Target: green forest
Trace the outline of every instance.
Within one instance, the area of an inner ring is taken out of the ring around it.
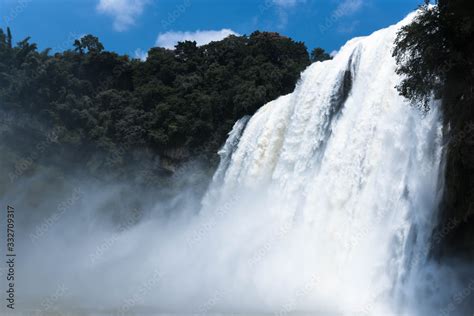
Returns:
[[[217,158],[216,154],[236,120],[245,115],[251,115],[265,103],[293,90],[302,70],[310,64],[310,55],[304,44],[275,33],[255,32],[249,36],[233,36],[201,46],[189,41],[178,43],[173,50],[156,47],[149,50],[146,62],[106,50],[98,38],[90,34],[72,42],[70,50],[52,54],[49,50],[39,51],[36,44],[28,38],[15,43],[11,30],[0,30],[0,98],[4,118],[14,118],[7,121],[9,133],[27,133],[28,139],[39,142],[53,127],[60,147],[46,146],[44,156],[49,155],[48,162],[61,166],[61,159],[94,173],[113,170],[116,174],[126,165],[138,159],[136,153],[146,150],[149,154],[161,157],[160,172],[171,172],[182,162],[201,157],[215,165]],[[313,61],[331,58],[323,49],[318,48],[311,53]],[[9,149],[16,148],[20,157],[26,144],[11,143]],[[30,129],[23,128],[26,120]]]

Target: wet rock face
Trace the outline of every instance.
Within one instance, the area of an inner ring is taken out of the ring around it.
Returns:
[[[442,204],[440,221],[436,232],[441,233],[445,237],[441,240],[439,254],[441,258],[455,256],[469,259],[474,261],[474,145],[465,140],[461,140],[456,144],[448,144],[448,151],[446,159],[445,192]],[[446,225],[449,223],[455,223],[455,225]]]
[[[470,92],[473,87],[472,76],[465,70],[453,69],[449,75],[443,104],[445,116],[445,124],[447,135],[445,182],[445,191],[441,206],[441,214],[438,230],[451,219],[459,220],[459,224],[452,228],[442,242],[439,251],[440,257],[453,255],[468,258],[474,262],[474,97]]]
[[[443,232],[443,236],[437,250],[437,255],[441,259],[453,256],[467,258],[474,262],[474,92],[474,32],[474,24],[472,20],[474,13],[474,3],[470,0],[440,0],[439,4],[442,9],[453,15],[460,24],[456,25],[458,31],[451,35],[457,49],[457,53],[463,62],[448,70],[443,101],[444,123],[446,135],[446,161],[444,194],[441,202],[440,219],[434,234]],[[448,223],[455,221],[456,225],[452,225],[446,229]]]

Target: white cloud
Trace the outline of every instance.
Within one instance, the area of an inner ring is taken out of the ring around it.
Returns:
[[[120,31],[124,31],[135,24],[136,19],[143,13],[145,5],[149,3],[149,0],[99,0],[97,7],[98,12],[111,16],[114,18],[113,26],[115,30]]]
[[[200,30],[193,32],[176,32],[172,31],[164,33],[160,33],[156,41],[156,46],[171,49],[179,42],[188,41],[196,41],[197,45],[199,46],[207,44],[213,41],[218,41],[223,39],[231,35],[239,35],[239,34],[230,29],[222,29],[220,30]]]
[[[343,0],[338,6],[334,12],[334,15],[338,17],[348,16],[353,14],[360,10],[362,8],[363,4],[363,0]]]
[[[333,50],[330,54],[331,57],[335,57],[338,53],[338,50]]]

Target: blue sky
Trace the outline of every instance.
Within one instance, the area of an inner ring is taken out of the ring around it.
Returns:
[[[41,49],[49,47],[56,51],[70,48],[74,38],[90,33],[98,36],[107,49],[134,56],[142,53],[154,46],[172,47],[177,40],[194,39],[201,43],[219,39],[232,33],[241,34],[249,34],[256,30],[279,32],[296,40],[305,42],[309,49],[319,46],[331,52],[337,50],[348,40],[356,36],[366,35],[376,30],[397,22],[424,1],[420,0],[231,0],[47,0],[0,0],[1,27],[10,26],[16,41],[30,35]]]

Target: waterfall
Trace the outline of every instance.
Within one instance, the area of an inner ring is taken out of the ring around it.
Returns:
[[[390,315],[390,301],[403,300],[403,289],[426,261],[429,254],[429,240],[435,219],[439,193],[438,183],[442,150],[441,121],[435,105],[430,113],[420,112],[399,95],[395,87],[402,79],[395,73],[396,65],[392,55],[393,44],[398,30],[413,19],[411,15],[398,24],[348,42],[332,60],[314,63],[304,72],[294,92],[265,105],[247,122],[247,117],[236,124],[222,152],[222,160],[210,191],[204,200],[201,220],[216,219],[227,228],[216,232],[215,240],[239,240],[220,245],[227,251],[220,260],[232,262],[233,274],[248,281],[247,286],[255,290],[266,305],[281,311],[309,310],[336,311],[350,315],[361,314]],[[278,302],[288,302],[278,308]]]
[[[400,81],[392,54],[393,44],[398,30],[413,19],[413,14],[398,24],[348,42],[332,60],[314,63],[303,72],[294,92],[264,105],[258,112],[237,122],[220,152],[221,162],[203,199],[192,189],[158,195],[153,191],[147,194],[121,183],[106,186],[88,179],[76,178],[71,183],[56,181],[56,175],[41,171],[32,178],[23,177],[3,198],[18,209],[18,283],[20,307],[31,313],[53,297],[59,311],[84,310],[84,315],[184,315],[189,312],[204,315],[345,315],[407,315],[438,315],[452,306],[446,296],[454,293],[449,274],[440,281],[441,271],[429,260],[431,235],[436,221],[442,174],[442,122],[436,103],[430,112],[423,113],[399,95],[395,87]],[[121,204],[141,208],[130,217],[114,219]],[[192,167],[177,172],[175,181],[191,178],[199,169]],[[77,188],[82,192],[80,200],[68,194]],[[65,286],[68,292],[62,296],[53,293]],[[461,315],[459,309],[448,315]],[[26,234],[30,222],[32,234]]]

